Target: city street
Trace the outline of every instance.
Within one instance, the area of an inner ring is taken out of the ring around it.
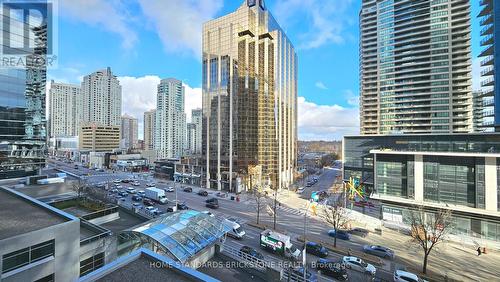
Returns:
[[[500,276],[500,270],[496,264],[500,256],[494,252],[479,257],[475,256],[474,250],[468,247],[461,247],[454,243],[447,243],[437,248],[430,257],[429,266],[430,272],[451,277],[460,280],[467,276],[467,280],[487,281]],[[410,237],[399,233],[384,229],[383,235],[371,234],[365,238],[355,236],[349,241],[337,240],[338,247],[361,251],[364,244],[377,244],[388,247],[394,250],[396,254],[395,261],[384,260],[384,265],[377,269],[376,278],[387,281],[391,281],[393,271],[403,265],[413,271],[420,270],[422,261],[422,252],[409,243]],[[304,234],[304,214],[307,201],[305,196],[306,192],[300,195],[290,191],[284,191],[278,194],[278,201],[282,203],[277,210],[277,230],[284,230],[293,238],[293,242],[297,247],[302,248],[302,243],[297,242],[297,237]],[[243,222],[256,222],[256,206],[254,200],[243,194],[239,202],[226,198],[219,198],[219,209],[209,211],[218,216],[236,218]],[[193,187],[193,192],[189,193],[182,190],[189,185],[170,182],[171,181],[156,180],[156,187],[164,189],[168,187],[176,187],[178,202],[185,203],[190,209],[203,210],[208,210],[205,206],[205,200],[212,197],[216,197],[216,191],[207,191],[209,197],[197,196],[198,187]],[[319,215],[313,217],[309,212],[307,222],[307,238],[314,241],[333,242],[333,238],[329,237],[326,233],[330,228]],[[138,190],[146,189],[145,184],[153,180],[153,178],[139,179],[139,175],[143,174],[120,172],[108,173],[97,173],[88,179],[91,183],[110,182],[115,179],[122,179],[136,176],[141,186],[135,187],[127,183],[120,183],[125,189],[131,186]],[[229,239],[230,244],[237,247],[247,245],[259,250],[259,235],[262,230],[243,224],[248,236],[242,240]],[[325,169],[319,179],[318,183],[309,188],[308,195],[312,191],[326,190],[331,187],[336,177],[342,171],[338,169]],[[260,215],[260,223],[272,227],[274,218],[268,214],[268,208],[262,208]],[[479,273],[464,273],[457,265],[466,266],[470,269],[477,267],[477,264],[482,264],[485,270]],[[262,251],[270,262],[282,259],[272,254]],[[130,195],[124,201],[120,201],[120,205],[131,207],[132,201]],[[166,205],[154,205],[165,212],[167,207],[174,205],[170,203]],[[171,201],[175,200],[175,192],[169,192],[166,197]],[[340,259],[341,255],[330,252],[329,258]],[[319,258],[308,255],[308,263],[315,261]],[[63,163],[60,167],[66,169],[70,164]],[[267,202],[272,203],[271,198]]]

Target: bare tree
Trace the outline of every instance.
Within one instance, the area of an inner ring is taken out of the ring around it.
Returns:
[[[260,216],[260,212],[262,208],[263,208],[265,204],[266,196],[265,194],[260,187],[259,188],[253,189],[251,191],[250,196],[256,204],[256,208],[257,216],[256,223],[259,224]]]
[[[343,207],[343,198],[339,195],[334,201],[327,205],[327,204],[323,205],[323,212],[322,216],[326,222],[332,226],[335,233],[334,240],[334,247],[336,247],[337,239],[337,232],[341,227],[346,226],[349,222],[348,214],[348,210]]]
[[[422,272],[426,275],[427,271],[428,257],[435,246],[445,241],[447,236],[452,229],[451,210],[440,209],[434,214],[424,212],[423,206],[418,206],[415,210],[411,210],[409,216],[411,230],[412,242],[421,247],[424,253],[423,266]]]
[[[87,196],[89,189],[90,186],[89,185],[86,180],[82,179],[77,180],[79,181],[74,181],[72,184],[72,189],[77,195],[78,200],[80,201]]]

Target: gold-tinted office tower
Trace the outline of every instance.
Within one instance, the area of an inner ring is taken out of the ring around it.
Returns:
[[[205,186],[220,190],[239,191],[260,185],[274,189],[288,187],[292,182],[296,164],[297,146],[297,56],[292,44],[271,14],[266,8],[263,0],[247,0],[235,12],[207,22],[203,25],[203,61],[202,65],[203,87],[203,118],[202,149],[206,165]]]

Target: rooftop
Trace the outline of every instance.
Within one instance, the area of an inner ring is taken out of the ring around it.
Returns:
[[[146,249],[139,249],[112,262],[80,278],[79,282],[98,281],[124,282],[147,281],[153,282],[168,281],[201,281],[216,282],[219,281],[207,275],[190,268],[178,264],[168,258],[155,253]]]
[[[38,230],[69,221],[77,218],[60,211],[52,207],[27,196],[23,194],[7,188],[0,187],[0,240],[16,236],[22,234]]]

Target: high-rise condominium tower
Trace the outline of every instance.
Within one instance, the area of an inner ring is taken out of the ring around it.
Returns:
[[[293,46],[270,12],[266,8],[263,0],[257,1],[247,0],[235,12],[207,22],[203,25],[203,59],[202,63],[203,97],[203,117],[202,150],[206,160],[206,187],[235,191],[261,183],[274,189],[286,187],[293,181],[293,173],[296,163],[297,117],[297,56]]]
[[[184,155],[186,146],[186,116],[184,112],[184,87],[181,81],[172,78],[162,79],[158,86],[157,91],[157,106],[155,122],[155,144],[154,148],[157,154],[157,159],[178,158]]]
[[[188,123],[187,128],[187,149],[191,155],[197,155],[201,154],[202,144],[202,109],[193,109],[191,115],[191,123]]]
[[[155,125],[155,122],[156,110],[149,110],[151,111],[144,112],[144,133],[143,131],[144,137],[144,149],[147,150],[153,150],[154,148]]]
[[[129,149],[136,148],[138,144],[138,119],[129,115],[123,115],[121,118],[121,142],[122,148]]]
[[[361,36],[360,44],[361,134],[413,133],[462,133],[472,131],[471,51],[471,37],[470,0],[363,0],[359,20]]]
[[[49,121],[50,137],[60,137],[77,136],[79,132],[79,126],[83,119],[82,98],[80,85],[76,85],[61,83],[56,83],[52,80],[49,95]]]
[[[22,17],[24,10],[10,9],[6,8],[11,4],[3,2],[0,13],[3,23],[0,27],[3,39],[0,43],[3,59],[13,59],[14,63],[10,62],[0,68],[0,165],[0,179],[23,177],[37,174],[45,165],[45,160],[47,153],[46,95],[45,91],[46,78],[47,32],[47,26],[45,22],[40,25],[34,21],[30,21],[31,16]],[[10,13],[14,11],[22,11],[19,13]]]
[[[500,131],[500,75],[500,60],[500,2],[493,0],[482,0],[478,2],[481,6],[479,15],[481,28],[480,32],[481,38],[480,44],[483,48],[479,56],[483,58],[480,63],[482,67],[481,76],[484,78],[481,83],[482,91],[481,95],[485,109],[483,116],[483,123],[481,127],[484,131]]]
[[[122,90],[118,79],[112,72],[109,67],[105,69],[97,71],[84,77],[82,84],[83,104],[83,116],[84,122],[90,122],[105,125],[120,126],[121,120],[121,106]]]

